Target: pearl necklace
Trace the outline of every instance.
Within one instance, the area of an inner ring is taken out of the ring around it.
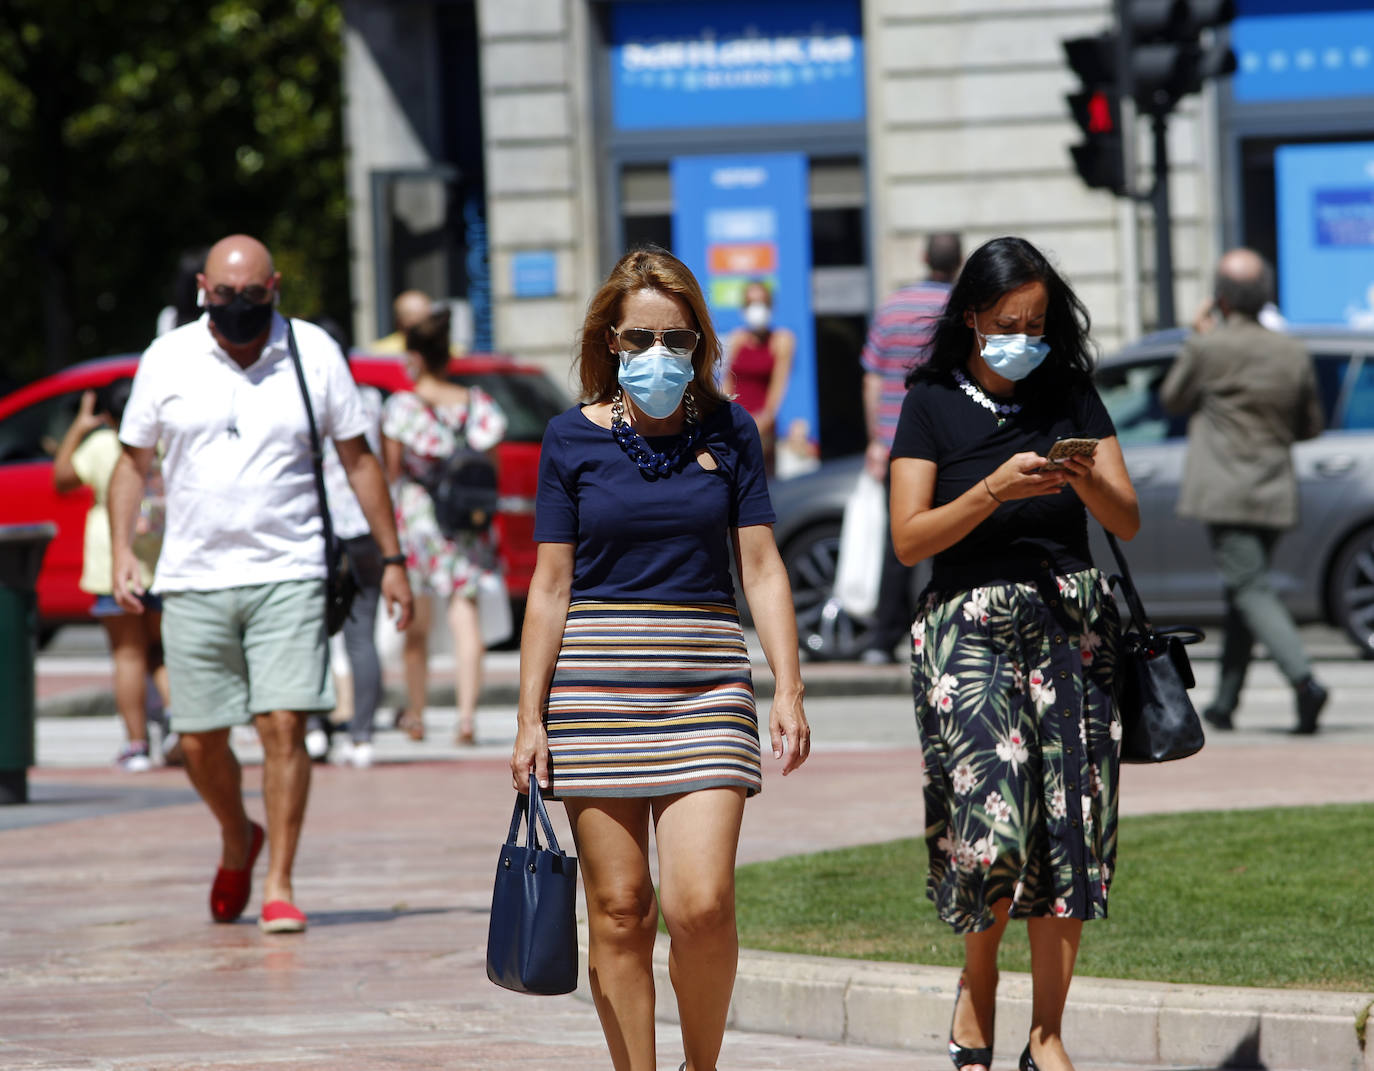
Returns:
[[[666,477],[677,467],[681,459],[692,452],[700,436],[700,428],[694,401],[690,389],[684,392],[685,425],[681,440],[666,452],[654,451],[639,433],[624,420],[624,406],[623,389],[618,387],[612,401],[611,431],[618,445],[643,472],[652,477]]]
[[[995,402],[983,392],[979,385],[967,377],[960,370],[956,369],[952,373],[956,382],[968,397],[978,404],[992,412],[997,418],[998,427],[1004,424],[1008,417],[1020,412],[1022,408],[1021,403],[999,403]]]

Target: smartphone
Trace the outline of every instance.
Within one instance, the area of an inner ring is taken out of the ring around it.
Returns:
[[[1058,439],[1051,447],[1046,455],[1047,461],[1045,468],[1058,467],[1068,458],[1077,456],[1088,457],[1093,456],[1099,442],[1097,438],[1073,437]]]

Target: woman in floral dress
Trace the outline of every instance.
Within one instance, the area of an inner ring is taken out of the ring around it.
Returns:
[[[492,451],[503,436],[508,422],[496,403],[482,390],[449,382],[446,375],[449,358],[449,313],[439,311],[407,331],[406,367],[414,388],[388,397],[383,413],[383,453],[392,490],[400,539],[413,591],[447,599],[449,626],[455,642],[455,687],[459,718],[456,742],[461,745],[475,744],[475,713],[481,686],[481,662],[484,648],[476,600],[481,575],[498,571],[495,530],[460,534],[451,540],[440,532],[427,483],[453,451],[465,444],[475,450]],[[404,650],[407,704],[399,723],[412,739],[423,740],[428,644],[431,614],[430,600],[417,598],[414,618],[406,631]]]
[[[1104,917],[1115,858],[1120,724],[1111,699],[1118,624],[1115,604],[1089,553],[1087,513],[1123,540],[1139,528],[1138,506],[1111,420],[1092,385],[1087,310],[1036,248],[1019,238],[999,238],[981,247],[967,260],[919,366],[910,374],[891,461],[891,525],[896,554],[907,565],[932,557],[933,574],[912,629],[913,692],[923,752],[929,894],[942,918],[965,937],[965,966],[956,995],[949,1047],[954,1066],[987,1071],[991,1063],[998,947],[1009,918],[1027,918],[1034,991],[1031,1033],[1019,1065],[1022,1071],[1073,1071],[1059,1032],[1084,919]],[[1058,438],[1097,438],[1095,454],[1048,466],[1046,454]]]

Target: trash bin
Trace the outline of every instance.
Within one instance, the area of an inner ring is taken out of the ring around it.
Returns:
[[[0,525],[0,804],[24,803],[28,800],[27,772],[35,761],[35,688],[34,663],[37,652],[37,618],[36,583],[46,547],[56,533],[55,525],[46,523],[31,525]]]

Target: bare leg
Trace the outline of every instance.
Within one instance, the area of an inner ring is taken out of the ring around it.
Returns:
[[[593,996],[615,1071],[655,1071],[655,990],[651,959],[657,930],[658,909],[648,863],[648,799],[570,799],[565,804],[576,840],[587,903],[589,934],[589,974]]]
[[[171,709],[171,698],[161,639],[161,613],[156,611],[145,611],[142,618],[147,665],[147,669],[160,696],[165,710]]]
[[[448,618],[455,645],[455,692],[458,711],[458,743],[472,742],[474,737],[475,715],[481,688],[482,661],[484,650],[480,626],[480,619],[476,600],[456,595],[449,601]]]
[[[737,968],[738,938],[736,925],[734,870],[745,797],[744,789],[716,788],[656,800],[656,836],[659,852],[662,908],[670,937],[670,975],[677,998],[687,1071],[714,1071],[722,1043]]]
[[[304,745],[307,715],[287,710],[254,715],[254,722],[264,750],[263,795],[267,821],[269,852],[269,867],[263,889],[263,903],[275,900],[293,901],[292,870],[305,812],[311,776],[312,763]]]
[[[110,643],[113,666],[113,684],[116,707],[124,724],[129,743],[147,743],[146,714],[146,681],[148,670],[147,650],[143,625],[138,615],[122,614],[118,616],[101,618]]]
[[[407,697],[407,704],[403,717],[404,727],[419,726],[419,735],[423,736],[423,716],[426,705],[428,672],[428,642],[432,617],[430,597],[421,595],[414,599],[413,617],[404,634],[403,660]],[[413,730],[412,737],[419,738]]]
[[[995,1017],[996,992],[999,978],[997,959],[1000,943],[1007,926],[1010,901],[1003,899],[991,905],[997,921],[990,929],[965,936],[964,993],[954,1011],[952,1032],[955,1042],[966,1048],[983,1048],[992,1046]],[[966,1071],[989,1071],[981,1065],[973,1064]]]
[[[244,809],[241,787],[241,767],[229,743],[230,729],[202,732],[189,732],[181,734],[187,772],[191,783],[208,806],[220,826],[222,842],[221,868],[240,870],[246,865],[251,844],[251,830],[248,817]]]
[[[1028,922],[1032,967],[1033,1001],[1030,1040],[1031,1055],[1042,1071],[1073,1071],[1073,1065],[1066,1052],[1061,1039],[1062,1016],[1071,982],[1082,930],[1082,920],[1047,918],[1031,918]]]

